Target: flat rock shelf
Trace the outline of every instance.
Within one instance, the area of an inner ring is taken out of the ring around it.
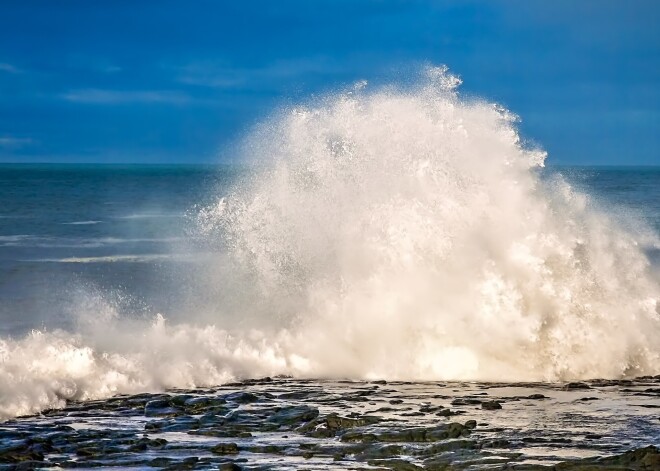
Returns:
[[[116,468],[123,469],[317,470],[321,469],[378,470],[660,470],[660,376],[616,381],[604,380],[570,383],[466,383],[302,380],[278,377],[244,381],[211,388],[114,397],[104,400],[68,403],[65,408],[0,423],[0,469]]]

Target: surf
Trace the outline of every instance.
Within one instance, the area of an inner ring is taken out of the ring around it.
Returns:
[[[236,378],[283,374],[299,377],[406,380],[557,381],[596,378],[621,378],[660,373],[660,286],[637,234],[559,176],[541,177],[546,152],[525,146],[515,126],[519,118],[501,106],[459,94],[460,79],[443,67],[427,67],[415,84],[371,88],[365,83],[274,113],[246,136],[237,157],[252,168],[211,204],[193,211],[191,237],[216,251],[204,269],[203,288],[212,294],[214,319],[191,308],[182,321],[169,321],[164,317],[125,319],[119,303],[107,301],[107,293],[81,293],[75,304],[78,330],[34,332],[23,339],[0,339],[0,416],[5,418],[63,405],[65,401],[98,398],[123,393],[215,385]]]

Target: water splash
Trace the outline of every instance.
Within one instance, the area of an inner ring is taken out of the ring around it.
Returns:
[[[255,130],[245,141],[244,156],[256,169],[216,203],[199,211],[196,217],[200,235],[221,253],[208,271],[209,290],[221,294],[215,302],[222,315],[207,325],[200,313],[190,312],[185,323],[168,324],[161,316],[152,321],[124,321],[107,302],[79,303],[81,319],[77,333],[58,331],[0,340],[0,418],[61,406],[64,400],[105,397],[116,393],[211,385],[236,377],[283,373],[300,376],[438,380],[561,380],[660,373],[660,288],[635,237],[559,177],[543,179],[538,175],[546,153],[523,147],[515,127],[517,117],[500,107],[481,101],[463,99],[456,90],[461,81],[442,68],[428,68],[421,83],[409,88],[387,87],[371,91],[364,82],[343,94],[328,96],[310,105],[282,111]]]
[[[500,107],[477,101],[462,101],[455,90],[460,82],[443,68],[429,68],[424,82],[415,89],[356,90],[341,96],[332,96],[313,106],[286,111],[259,129],[249,142],[248,151],[259,156],[266,169],[200,215],[201,226],[209,237],[227,240],[239,267],[248,270],[267,306],[285,306],[289,329],[297,337],[292,349],[309,361],[310,374],[409,379],[547,380],[603,376],[612,377],[657,372],[660,326],[658,311],[659,288],[635,239],[606,215],[593,210],[585,197],[559,178],[541,180],[536,169],[544,164],[545,152],[522,147],[514,125],[518,118]]]

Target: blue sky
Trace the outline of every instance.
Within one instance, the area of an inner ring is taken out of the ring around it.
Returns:
[[[523,136],[547,149],[553,164],[660,164],[660,1],[556,0],[448,1],[438,0],[300,0],[171,1],[3,0],[0,4],[0,162],[216,162],[230,143],[275,108],[364,79],[376,84],[407,79],[422,63],[445,64],[464,79],[463,91],[499,102],[521,116]]]

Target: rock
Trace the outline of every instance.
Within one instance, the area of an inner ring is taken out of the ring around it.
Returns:
[[[572,382],[565,384],[562,389],[567,390],[569,390],[591,389],[591,388],[587,383],[581,382]]]
[[[365,461],[373,459],[388,458],[402,455],[404,452],[404,448],[399,445],[385,445],[381,446],[374,446],[366,448],[362,453],[356,455],[356,459],[360,461]]]
[[[229,394],[224,398],[229,401],[241,404],[245,404],[255,402],[259,400],[258,396],[254,394],[247,392],[238,392]]]
[[[465,422],[464,426],[469,429],[472,430],[476,428],[477,426],[477,422],[474,420],[469,420]]]
[[[542,394],[531,394],[533,395],[526,396],[525,399],[537,400],[546,399],[548,397]]]
[[[451,401],[452,406],[453,405],[477,405],[482,403],[483,402],[481,399],[465,398],[458,398]]]
[[[456,438],[470,435],[470,429],[459,423],[450,423],[450,424],[438,427],[430,428],[425,428],[421,427],[415,428],[411,428],[398,431],[387,431],[376,434],[377,440],[387,442],[433,442],[443,440],[450,438]]]
[[[423,454],[428,456],[443,453],[448,451],[452,451],[464,449],[473,449],[477,448],[477,443],[472,440],[462,440],[452,440],[434,444],[423,451]]]
[[[396,471],[423,471],[424,468],[422,468],[402,459],[377,459],[373,460],[370,460],[367,462],[370,466],[383,467]]]
[[[481,404],[481,408],[485,410],[495,410],[502,409],[502,408],[501,404],[497,401],[487,401],[482,403]]]
[[[351,418],[341,417],[335,414],[331,414],[325,417],[326,426],[330,429],[336,430],[363,426],[375,424],[381,421],[381,417],[371,416],[363,416],[359,418]]]
[[[224,462],[226,463],[222,463],[218,466],[219,471],[241,471],[243,468],[235,463],[233,462]]]
[[[286,407],[276,412],[269,417],[268,417],[267,421],[286,426],[294,426],[311,421],[317,418],[319,414],[318,409],[312,407],[301,405],[303,406],[298,406]]]
[[[341,438],[340,438],[342,442],[375,442],[379,439],[375,434],[371,433],[364,433],[357,431],[349,431],[342,434]]]
[[[172,407],[171,407],[169,402],[164,400],[154,400],[156,401],[151,401],[146,404],[144,410],[144,415],[147,417],[175,417],[182,414],[184,412],[182,410]]]
[[[225,455],[230,454],[238,454],[240,450],[236,443],[230,443],[221,443],[211,448],[211,452],[215,454]]]

